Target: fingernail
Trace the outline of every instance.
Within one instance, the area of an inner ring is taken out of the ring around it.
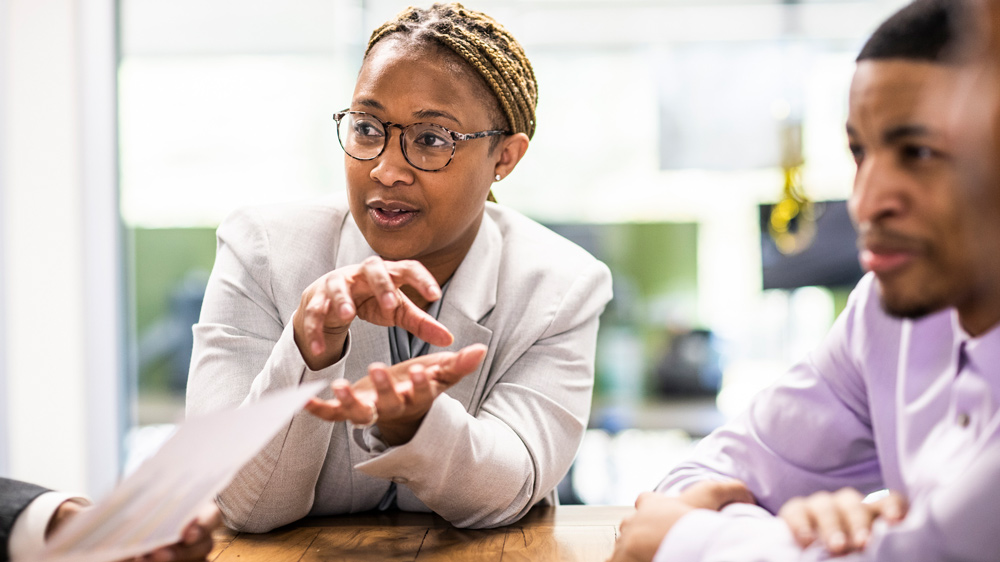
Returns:
[[[321,354],[323,351],[323,344],[318,341],[316,341],[312,343],[311,348],[313,353],[317,355]]]
[[[198,540],[200,536],[200,532],[198,528],[194,527],[188,529],[184,536],[184,543],[189,545],[194,543]]]
[[[423,369],[416,369],[411,372],[411,378],[413,382],[418,383],[424,383],[426,380],[426,375]]]
[[[829,537],[828,544],[828,548],[832,551],[839,551],[846,547],[846,536],[841,532],[836,532]]]
[[[390,292],[391,293],[386,293],[382,295],[381,299],[383,306],[388,307],[392,307],[396,306],[396,299],[395,294]]]
[[[387,381],[386,376],[384,372],[380,370],[376,370],[372,372],[372,377],[375,383],[379,385],[384,385]]]
[[[867,542],[869,535],[868,531],[865,529],[859,529],[854,536],[854,545],[857,547],[863,547]]]
[[[338,387],[333,390],[338,398],[343,399],[347,397],[348,393],[346,388],[340,387]]]
[[[895,505],[888,505],[883,511],[883,515],[886,519],[891,520],[898,520],[900,517],[900,513],[898,509]]]
[[[350,317],[352,313],[352,309],[350,305],[344,302],[339,309],[341,318],[345,318]]]
[[[436,286],[432,286],[428,287],[428,292],[431,298],[439,298],[441,295],[440,289]]]

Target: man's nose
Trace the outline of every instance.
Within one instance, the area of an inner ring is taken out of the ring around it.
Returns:
[[[887,217],[901,215],[907,208],[906,175],[885,154],[867,158],[859,164],[848,206],[852,218],[857,225],[879,221]]]

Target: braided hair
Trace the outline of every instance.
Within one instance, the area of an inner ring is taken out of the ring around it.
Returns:
[[[537,103],[537,86],[533,69],[522,47],[510,33],[492,18],[480,12],[467,9],[458,3],[441,4],[437,2],[427,9],[410,7],[374,31],[368,42],[366,56],[379,41],[390,36],[401,35],[418,42],[430,42],[443,46],[463,59],[481,76],[495,96],[501,113],[508,123],[506,129],[514,133],[524,133],[531,139],[535,129],[535,111]]]

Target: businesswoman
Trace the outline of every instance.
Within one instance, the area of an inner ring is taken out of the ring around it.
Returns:
[[[490,17],[452,3],[425,9],[410,8],[376,30],[371,37],[349,106],[333,116],[345,154],[347,194],[318,202],[239,210],[218,227],[218,253],[198,324],[187,394],[189,415],[253,401],[269,391],[314,380],[331,381],[331,387],[290,422],[239,474],[218,499],[226,524],[235,529],[261,533],[304,517],[383,509],[436,512],[457,526],[480,528],[513,523],[537,503],[553,500],[555,486],[568,470],[583,435],[589,411],[598,318],[612,294],[609,270],[580,248],[512,210],[492,202],[491,186],[509,176],[526,152],[535,129],[536,84],[532,68],[517,40]]]

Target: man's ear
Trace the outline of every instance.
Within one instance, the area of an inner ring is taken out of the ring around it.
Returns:
[[[499,176],[499,179],[503,179],[510,174],[527,151],[530,142],[527,135],[523,133],[517,133],[504,138],[496,150],[498,152],[494,172],[495,176]]]

